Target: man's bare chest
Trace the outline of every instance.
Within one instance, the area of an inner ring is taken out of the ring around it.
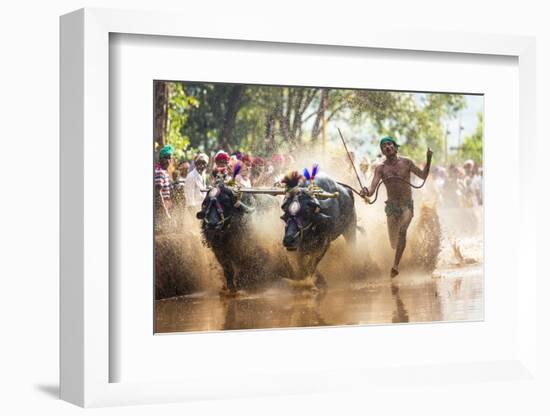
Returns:
[[[389,164],[384,163],[382,166],[382,170],[381,174],[383,179],[394,176],[397,176],[406,179],[410,178],[410,168],[408,164],[405,160],[400,160],[393,164]]]

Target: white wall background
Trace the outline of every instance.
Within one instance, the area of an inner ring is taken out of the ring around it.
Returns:
[[[441,30],[537,35],[538,133],[545,138],[547,117],[550,113],[550,30],[544,1],[505,1],[456,0],[452,2],[417,0],[353,2],[348,0],[304,2],[282,0],[256,3],[245,7],[245,1],[190,1],[147,0],[79,1],[57,0],[42,2],[35,0],[3,2],[0,14],[0,38],[2,59],[0,63],[0,157],[2,197],[0,201],[0,314],[3,341],[0,348],[0,414],[76,414],[83,410],[57,400],[58,388],[58,159],[59,15],[85,6],[142,9],[162,9],[188,12],[189,19],[202,19],[210,13],[230,17],[237,14],[260,20],[281,21],[281,31],[288,25],[325,25],[328,31],[337,30],[339,25],[364,26],[389,21],[408,27],[430,28]],[[373,398],[367,390],[362,398],[344,393],[304,397],[286,397],[93,410],[101,414],[240,414],[293,414],[302,413],[329,414],[489,414],[549,414],[550,404],[545,399],[550,387],[532,389],[532,384],[516,385],[497,383],[484,385],[435,386],[404,389],[396,386]],[[545,378],[550,375],[548,353],[550,349],[546,318],[550,317],[548,303],[539,302],[540,367]],[[542,175],[542,153],[548,149],[548,141],[539,139],[537,176]],[[548,235],[548,220],[544,219],[539,234],[539,250],[543,251],[542,240],[544,230]],[[545,212],[548,198],[544,197],[534,209]],[[538,288],[539,294],[549,293],[549,285],[545,281]],[[548,185],[541,183],[541,190],[548,192]]]

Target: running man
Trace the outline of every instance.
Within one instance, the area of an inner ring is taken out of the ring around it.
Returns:
[[[380,147],[385,159],[382,164],[376,167],[369,192],[365,186],[360,195],[369,197],[373,195],[379,183],[383,181],[387,191],[388,198],[385,209],[387,220],[388,230],[391,247],[396,250],[394,264],[390,271],[391,278],[399,275],[399,264],[406,245],[407,231],[414,214],[412,195],[410,184],[412,172],[421,179],[426,179],[429,173],[433,151],[428,148],[426,155],[426,163],[424,169],[420,169],[409,159],[397,155],[399,145],[393,137],[384,137],[380,142]]]

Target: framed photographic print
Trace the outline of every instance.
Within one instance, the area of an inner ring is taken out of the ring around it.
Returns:
[[[234,35],[227,23],[210,30],[192,22],[183,29],[176,14],[86,9],[61,17],[61,397],[82,407],[355,389],[397,379],[404,383],[456,380],[526,380],[534,374],[535,325],[534,215],[526,215],[533,193],[525,172],[530,162],[520,141],[534,136],[534,41],[530,38],[494,35],[408,32],[389,27],[343,31],[329,38],[321,31],[280,30],[270,24]],[[510,216],[518,220],[503,233],[502,222]],[[519,197],[510,201],[509,188],[518,189]]]
[[[470,320],[483,320],[483,95],[471,94],[412,92],[154,80],[154,144],[157,149],[155,173],[155,333],[343,325]],[[434,152],[439,162],[431,166]]]

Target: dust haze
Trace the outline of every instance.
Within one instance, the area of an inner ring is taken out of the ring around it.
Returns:
[[[415,214],[408,232],[407,244],[402,261],[401,274],[393,280],[388,277],[394,255],[388,239],[384,209],[385,191],[382,185],[377,202],[371,206],[354,194],[359,229],[356,245],[351,247],[341,236],[333,242],[319,266],[328,283],[326,293],[306,295],[280,285],[267,286],[261,290],[243,294],[235,299],[222,299],[218,294],[224,280],[222,270],[209,248],[203,245],[199,221],[185,210],[172,220],[180,224],[175,233],[156,236],[155,267],[156,299],[156,323],[156,332],[209,331],[213,330],[402,322],[482,319],[482,284],[483,238],[482,207],[442,209],[430,175],[423,189],[413,191]],[[298,253],[285,251],[282,244],[284,227],[279,207],[251,214],[251,232],[242,243],[243,250],[254,250],[258,245],[276,259],[286,258],[293,264]],[[321,172],[358,190],[360,187],[346,154],[341,151],[325,152],[321,149],[308,148],[293,154],[295,159],[288,169],[301,171],[318,162]],[[463,298],[472,300],[468,311],[450,307]],[[283,197],[275,197],[280,208]]]

